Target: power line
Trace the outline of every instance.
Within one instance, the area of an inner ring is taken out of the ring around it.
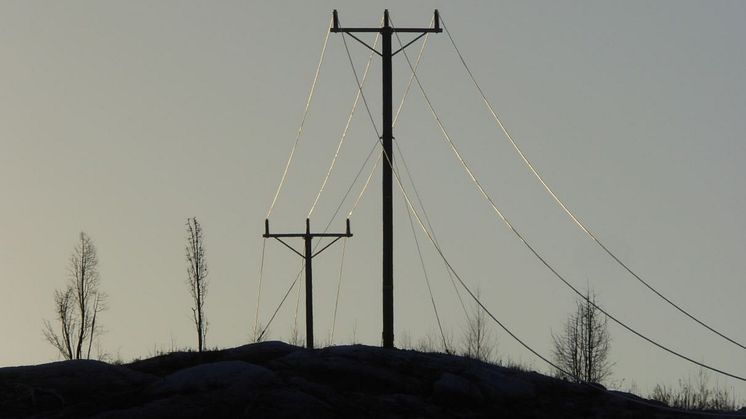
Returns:
[[[467,292],[482,309],[504,330],[514,339],[526,349],[533,354],[551,366],[564,373],[574,377],[573,375],[561,369],[547,358],[543,356],[537,351],[528,345],[496,318],[471,291],[458,274],[447,259],[438,245],[434,238],[427,229],[423,223],[420,217],[415,210],[409,197],[404,189],[400,178],[398,172],[393,171],[400,189],[411,212],[417,220],[420,226],[447,266]],[[632,402],[658,409],[672,411],[711,416],[736,416],[738,415],[718,414],[714,414],[706,412],[686,411],[678,409],[670,408],[646,402],[614,392],[609,392],[609,394],[625,399]],[[431,105],[431,110],[436,118],[443,132],[467,171],[471,175],[473,180],[480,188],[487,199],[492,203],[491,198],[487,195],[473,176],[463,160],[458,153],[450,139],[441,124],[439,119]],[[507,221],[495,206],[495,209],[514,233],[519,234]],[[584,384],[599,389],[604,389],[601,387],[581,380],[577,380]],[[298,279],[296,279],[288,290],[283,298],[283,303]],[[417,82],[423,95],[427,98],[425,93],[418,79]],[[385,157],[391,165],[391,156],[384,152]],[[271,321],[277,313],[278,308],[270,320]],[[528,245],[527,241],[523,240],[524,244]],[[610,317],[605,311],[604,314]],[[699,366],[707,367],[701,364]],[[534,252],[538,257],[539,255]],[[429,100],[427,100],[430,106]],[[734,378],[740,378],[732,376]]]
[[[297,289],[296,299],[296,303],[293,320],[293,334],[297,336],[298,330],[298,315],[300,304],[301,298],[301,291],[303,282],[302,278]],[[307,258],[301,266],[301,269],[305,268],[306,263],[308,263]],[[292,337],[295,338],[295,336]]]
[[[416,219],[419,225],[446,265],[456,278],[460,284],[479,307],[484,310],[486,314],[517,342],[524,348],[553,368],[580,383],[587,386],[633,403],[661,410],[705,416],[726,417],[743,417],[738,414],[717,413],[692,411],[664,406],[658,404],[647,402],[635,397],[630,397],[618,392],[609,391],[605,388],[597,384],[586,381],[569,371],[565,370],[529,345],[517,335],[495,316],[491,312],[471,290],[456,271],[448,260],[440,247],[434,239],[433,235],[428,231],[412,204],[411,200],[403,187],[401,180],[398,173],[394,172],[399,187],[409,209]]]
[[[301,276],[300,274],[303,270],[302,266],[301,269],[295,279],[288,288],[280,302],[276,308],[265,326],[259,335],[256,340],[260,342],[266,332],[269,328],[271,324],[274,319],[290,293],[295,286]]]
[[[558,196],[548,184],[529,160],[502,122],[484,93],[455,43],[444,21],[441,16],[443,27],[449,38],[460,60],[493,118],[521,159],[547,192],[553,199],[578,227],[618,264],[631,275],[661,299],[692,320],[716,335],[745,350],[746,346],[710,326],[665,296],[636,273],[602,242],[569,208]]]
[[[306,218],[310,219],[312,214],[329,179],[337,160],[342,146],[346,138],[353,117],[357,108],[362,91],[362,87],[367,79],[368,74],[374,53],[371,53],[366,64],[363,75],[361,87],[357,92],[351,110],[349,114],[334,155],[325,177],[309,211]],[[379,34],[377,34],[372,47],[375,48],[379,39]]]
[[[429,295],[431,303],[442,340],[443,346],[446,352],[450,354],[450,350],[448,346],[442,324],[433,293],[423,256],[410,211],[409,207],[406,207],[408,217],[420,262],[421,267]],[[398,166],[395,170],[399,171]]]
[[[735,379],[746,382],[746,378],[736,375],[700,362],[669,348],[646,336],[616,318],[587,297],[573,286],[541,256],[538,252],[509,221],[503,214],[496,205],[494,201],[477,179],[456,147],[438,115],[417,76],[415,74],[415,79],[426,102],[435,120],[445,139],[479,192],[488,202],[498,216],[509,229],[531,252],[536,258],[560,280],[574,292],[605,315],[614,322],[621,326],[625,329],[651,344],[673,355],[699,366]],[[411,63],[404,51],[405,57],[411,69]]]
[[[258,289],[257,296],[257,302],[255,314],[254,329],[254,337],[259,336],[257,335],[259,324],[259,317],[261,296],[262,286],[264,267],[266,246],[266,239],[262,239],[262,246],[260,263],[259,272]]]
[[[405,172],[413,189],[415,196],[422,211],[428,226],[434,235],[435,233],[420,195],[400,147],[398,141],[394,141],[394,146],[402,161]],[[429,33],[424,36],[423,44],[421,48],[406,87],[405,92],[405,97],[409,92],[415,77],[416,71],[421,60],[423,51],[428,40]],[[470,321],[470,317],[467,310],[460,293],[451,274],[450,270],[446,269],[448,276],[467,320]],[[397,111],[392,124],[396,126],[403,104],[403,99]],[[403,44],[397,32],[396,35],[399,45],[403,48]],[[395,26],[393,19],[389,17],[392,26]],[[428,26],[432,26],[434,17],[433,17]],[[437,243],[437,237],[434,237]]]
[[[392,125],[394,127],[397,125],[398,119],[403,108],[404,100],[408,95],[414,78],[414,70],[413,71],[409,78],[408,82],[405,89],[402,101],[401,101],[393,118]],[[420,48],[418,55],[413,68],[416,70],[420,63],[425,48],[429,37],[429,33],[426,33],[423,38],[423,42]],[[432,27],[434,18],[434,15],[429,22],[428,27]],[[389,17],[392,27],[394,26],[393,19]],[[397,34],[397,38],[399,38],[398,33]],[[400,46],[404,47],[402,46],[400,41]]]
[[[327,30],[319,60],[309,94],[306,103],[304,111],[299,128],[298,129],[295,141],[293,145],[282,175],[281,180],[276,191],[265,219],[269,218],[276,203],[278,197],[286,179],[290,165],[292,161],[298,144],[303,132],[304,124],[308,115],[312,98],[313,98],[320,71],[324,59],[329,37],[329,31]],[[331,19],[328,27],[331,28]]]
[[[405,172],[415,194],[419,206],[422,211],[428,227],[437,243],[437,237],[432,226],[430,219],[415,183],[400,147],[399,147],[398,143],[394,143],[396,152],[398,152],[400,161],[402,161]],[[450,271],[446,267],[446,271],[466,318],[468,323],[470,321],[470,317],[457,286]]]
[[[353,74],[357,85],[358,91],[363,100],[366,110],[371,122],[372,126],[376,133],[376,137],[380,137],[380,133],[373,117],[371,111],[364,94],[363,95],[362,85],[359,78],[353,62],[352,58],[346,39],[346,35],[343,31],[342,38],[349,62],[353,69]]]
[[[368,186],[377,167],[381,160],[381,155],[379,155],[375,163],[371,169],[369,175],[368,175],[363,187],[356,199],[352,207],[348,213],[347,218],[351,218],[353,213],[356,209],[360,202],[363,196],[366,191]],[[380,145],[376,141],[374,150]]]
[[[582,384],[633,403],[661,410],[681,413],[685,413],[704,416],[727,417],[741,417],[741,415],[692,411],[674,408],[644,401],[634,397],[629,397],[617,392],[610,392],[602,386],[584,380],[572,373],[563,369],[533,348],[520,338],[495,316],[491,312],[470,289],[455,270],[446,257],[432,235],[427,229],[415,209],[409,197],[404,188],[398,171],[392,171],[395,179],[410,211],[415,217],[419,225],[446,265],[469,295],[488,315],[495,322],[518,343],[527,350],[552,367]],[[382,154],[388,161],[391,165],[391,157],[384,151]],[[594,305],[599,311],[600,308]]]
[[[333,343],[334,335],[335,331],[337,314],[340,297],[340,294],[343,276],[343,270],[346,251],[347,243],[347,237],[344,237],[343,241],[341,261],[340,264],[338,281],[335,302],[333,313],[332,322],[329,339],[329,343]]]
[[[704,412],[692,411],[674,408],[644,401],[637,398],[626,396],[617,392],[610,392],[602,386],[589,382],[583,380],[574,374],[560,367],[556,364],[540,353],[521,339],[495,316],[491,312],[470,289],[455,270],[446,257],[432,235],[427,229],[415,209],[409,197],[404,188],[398,171],[393,171],[393,174],[409,209],[416,219],[419,225],[446,265],[469,295],[488,315],[496,323],[517,342],[527,350],[552,367],[582,384],[611,395],[637,404],[661,410],[682,413],[686,413],[704,416],[729,417],[742,417],[738,414],[728,414]],[[383,154],[391,165],[391,159],[385,151]],[[608,316],[608,314],[592,303],[598,309]]]

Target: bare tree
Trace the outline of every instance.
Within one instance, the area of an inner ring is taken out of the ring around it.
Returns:
[[[190,289],[190,293],[194,304],[192,308],[194,322],[197,334],[198,347],[198,351],[201,352],[206,348],[206,341],[207,323],[204,312],[206,293],[207,295],[207,277],[208,273],[203,242],[203,235],[201,226],[196,218],[189,218],[186,223],[187,229],[186,259],[188,263],[188,278],[187,283]]]
[[[68,284],[64,290],[56,290],[54,296],[56,316],[59,332],[55,331],[55,328],[49,320],[45,320],[43,332],[47,341],[56,348],[65,359],[86,359],[90,358],[94,340],[97,340],[101,333],[101,328],[97,323],[98,313],[106,309],[106,294],[100,290],[100,276],[98,270],[98,262],[95,245],[88,235],[81,231],[79,241],[74,250],[69,262]]]
[[[576,304],[576,310],[568,318],[561,334],[556,335],[552,333],[554,345],[553,355],[556,363],[563,370],[556,373],[561,377],[578,381],[601,383],[611,375],[612,365],[608,359],[611,339],[608,330],[608,320],[595,305],[596,301],[595,294],[588,290],[585,298],[579,298]]]
[[[495,339],[492,333],[488,327],[488,319],[485,311],[479,304],[475,302],[473,307],[473,311],[470,316],[467,316],[467,326],[464,332],[463,352],[464,356],[486,362],[493,360],[493,354],[495,343]],[[479,299],[480,292],[477,289],[476,294],[477,299]]]

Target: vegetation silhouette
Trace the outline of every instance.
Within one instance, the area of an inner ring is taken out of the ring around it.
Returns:
[[[193,218],[187,218],[186,228],[187,232],[186,258],[188,265],[187,269],[188,277],[187,282],[193,303],[192,311],[197,337],[197,348],[200,353],[206,348],[206,336],[208,324],[204,313],[207,291],[207,280],[208,270],[205,258],[204,241],[202,227],[194,216]]]
[[[98,270],[98,260],[96,248],[91,238],[86,233],[81,232],[77,243],[69,260],[68,273],[68,282],[65,288],[61,290],[55,290],[54,299],[56,317],[55,321],[58,331],[50,320],[44,320],[43,334],[48,343],[55,347],[63,358],[68,360],[77,359],[90,359],[93,345],[103,331],[97,321],[99,313],[107,309],[106,302],[107,296],[100,288],[101,277]]]

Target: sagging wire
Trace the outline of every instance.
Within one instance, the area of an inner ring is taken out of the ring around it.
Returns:
[[[267,239],[265,237],[262,241],[261,259],[260,260],[259,275],[257,297],[257,301],[256,308],[254,326],[254,338],[258,339],[259,318],[260,306],[262,287],[264,267],[266,246]]]
[[[627,272],[652,292],[685,316],[716,335],[746,351],[746,346],[712,327],[664,295],[635,272],[602,242],[559,197],[549,185],[524,153],[498,116],[472,72],[448,29],[446,24],[441,14],[441,22],[445,31],[459,58],[487,108],[500,129],[513,148],[530,171],[552,198],[574,223],[578,227],[610,257]]]
[[[338,280],[336,295],[333,313],[332,319],[332,323],[330,331],[329,340],[330,344],[333,344],[334,340],[334,336],[336,325],[336,321],[340,297],[340,293],[342,284],[344,263],[346,253],[347,243],[347,237],[344,237],[343,240],[341,260],[340,264]]]
[[[374,54],[375,53],[371,53],[367,61],[362,78],[362,83],[356,94],[351,110],[349,114],[334,155],[320,188],[315,198],[306,218],[310,219],[320,198],[334,168],[342,146],[345,140],[358,104],[361,96],[362,88],[364,85],[367,78]],[[380,34],[377,33],[372,47],[375,49],[379,40]]]
[[[310,107],[319,76],[321,67],[324,59],[329,37],[330,31],[332,24],[331,18],[329,24],[325,37],[321,53],[308,97],[306,103],[301,122],[298,129],[297,134],[288,159],[285,166],[281,180],[275,193],[271,204],[265,219],[269,218],[277,201],[278,197],[287,177],[288,171],[292,161],[300,139],[302,135],[305,122],[309,113]]]
[[[480,193],[507,227],[553,275],[567,286],[586,302],[603,313],[606,317],[636,336],[666,352],[701,367],[746,383],[746,378],[711,366],[695,360],[663,345],[632,328],[595,303],[576,288],[552,267],[509,221],[499,209],[492,198],[481,185],[456,147],[438,115],[417,76],[415,74],[415,79],[426,102],[443,136],[466,172]],[[403,52],[411,69],[412,66],[404,50]]]

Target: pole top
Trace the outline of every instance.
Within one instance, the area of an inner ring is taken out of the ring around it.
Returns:
[[[383,26],[386,28],[390,27],[389,22],[389,13],[388,9],[385,9],[384,12],[384,22]]]

